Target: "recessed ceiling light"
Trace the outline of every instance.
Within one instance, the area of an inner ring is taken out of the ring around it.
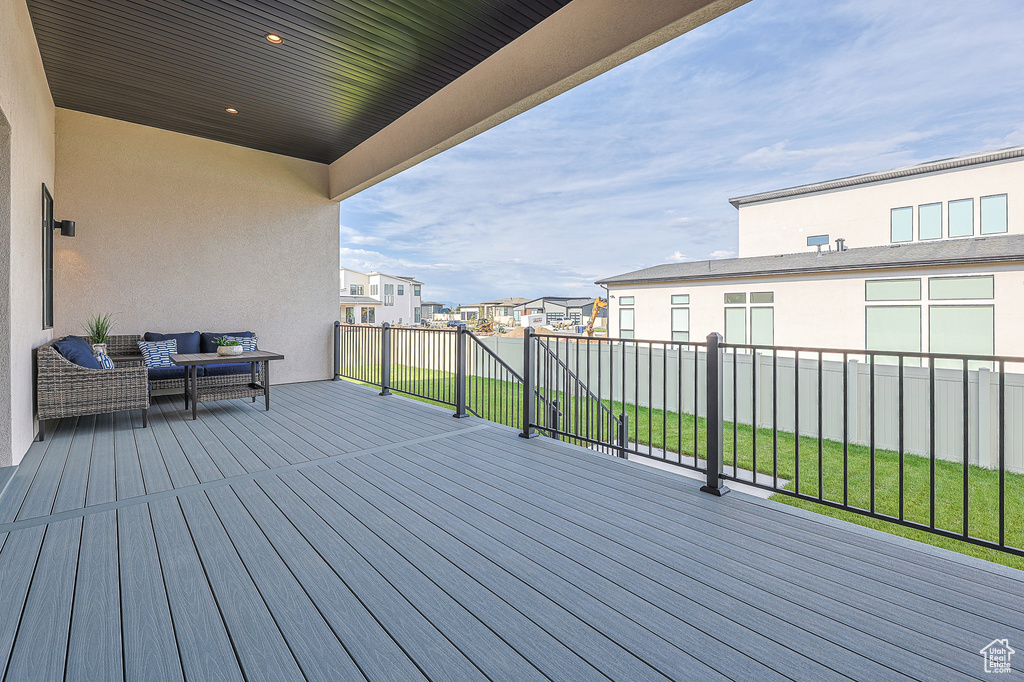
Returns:
[[[230,114],[237,114],[238,112],[238,110],[234,108],[227,108],[225,111]]]
[[[283,38],[276,34],[270,33],[265,36],[266,40],[274,44],[279,44],[283,42]]]

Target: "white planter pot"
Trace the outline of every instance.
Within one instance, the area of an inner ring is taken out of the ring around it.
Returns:
[[[235,356],[239,355],[244,351],[241,345],[237,346],[218,346],[217,353],[222,356]]]
[[[105,354],[107,354],[107,343],[95,343],[97,344],[92,344],[92,348],[94,353],[94,355],[99,353],[101,350]]]

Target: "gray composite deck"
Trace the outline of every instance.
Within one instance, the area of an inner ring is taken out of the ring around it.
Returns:
[[[417,680],[461,680],[868,679],[985,677],[979,650],[996,637],[1024,647],[1024,574],[741,494],[718,499],[698,492],[698,482],[546,439],[522,440],[514,431],[474,419],[456,420],[437,408],[339,381],[275,386],[271,413],[242,400],[201,404],[198,421],[187,420],[178,400],[157,402],[146,430],[135,413],[62,420],[46,442],[34,444],[0,499],[0,667],[6,680]]]

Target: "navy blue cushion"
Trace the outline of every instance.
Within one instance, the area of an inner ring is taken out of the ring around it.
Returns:
[[[91,369],[102,369],[101,365],[94,355],[91,345],[84,338],[76,336],[68,336],[63,339],[54,342],[53,346],[64,358],[77,365]]]
[[[200,348],[199,352],[206,353],[213,353],[217,352],[217,346],[215,339],[225,336],[244,337],[252,337],[254,333],[247,331],[242,332],[205,333],[201,333]]]
[[[150,380],[157,380],[185,378],[185,367],[171,367],[171,368],[157,367],[148,369],[148,376]],[[204,376],[204,367],[201,366],[197,368],[197,376]]]
[[[200,353],[200,333],[197,331],[189,333],[174,333],[168,334],[149,332],[145,332],[144,337],[144,341],[154,341],[177,340],[177,354],[195,354]]]
[[[251,365],[248,363],[229,363],[225,364],[204,365],[206,376],[220,376],[240,374],[249,374],[251,371]]]

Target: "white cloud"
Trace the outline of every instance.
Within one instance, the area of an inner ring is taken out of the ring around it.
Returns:
[[[675,251],[669,256],[665,259],[669,262],[685,262],[693,260],[688,256],[684,254],[679,251]]]
[[[1024,142],[1024,92],[1008,87],[1024,68],[1018,33],[1024,18],[1024,3],[996,0],[966,4],[949,0],[835,0],[762,0],[747,5],[343,202],[342,259],[401,274],[414,274],[426,282],[425,295],[459,300],[599,291],[594,280],[692,254],[731,257],[737,252],[737,211],[726,202],[730,197]]]
[[[729,250],[716,250],[709,253],[709,258],[713,260],[732,258],[737,254],[733,251]]]

